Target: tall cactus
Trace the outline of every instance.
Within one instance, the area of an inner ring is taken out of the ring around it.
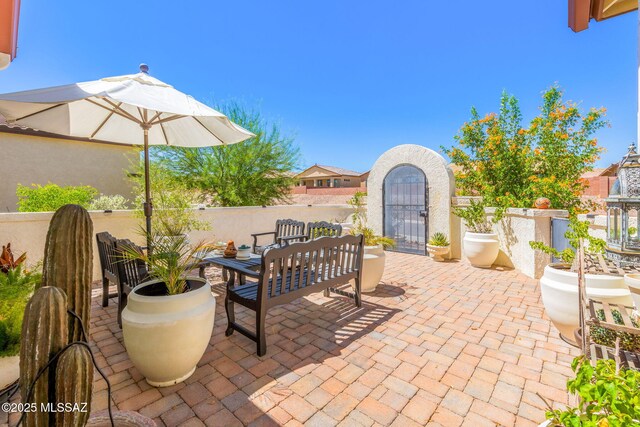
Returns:
[[[89,336],[93,250],[92,242],[93,226],[91,219],[87,211],[79,205],[65,205],[56,211],[51,220],[46,240],[44,257],[42,286],[55,286],[64,290],[67,296],[68,308],[72,310],[82,319],[87,337]],[[69,323],[69,340],[74,341],[83,339],[79,324],[76,319],[70,318]]]
[[[51,369],[47,370],[36,382],[30,397],[27,395],[32,384],[39,371],[49,363],[51,357],[57,353],[68,344],[68,327],[67,304],[65,293],[56,287],[47,286],[37,290],[27,304],[22,327],[20,357],[20,382],[22,402],[36,403],[38,412],[28,413],[25,419],[25,427],[49,425],[49,413],[39,411],[41,403],[51,402],[50,398],[55,378],[55,371]]]
[[[74,410],[57,412],[55,416],[56,426],[84,426],[89,418],[93,376],[93,369],[92,358],[88,348],[81,344],[77,344],[70,347],[61,355],[57,362],[56,372],[55,395],[56,402],[60,404],[70,405]],[[73,405],[80,405],[74,409]],[[87,407],[81,407],[84,403]]]

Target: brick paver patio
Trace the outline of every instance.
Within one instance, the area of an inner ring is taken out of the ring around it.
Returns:
[[[116,321],[115,301],[103,310],[96,288],[92,311],[92,338],[99,365],[109,377],[117,409],[134,410],[155,419],[159,426],[309,425],[314,426],[428,425],[439,426],[535,426],[544,419],[545,404],[536,393],[557,405],[566,403],[565,381],[570,372],[569,364],[578,351],[562,342],[544,314],[536,281],[517,272],[475,269],[465,262],[436,263],[426,257],[388,252],[386,273],[376,293],[364,296],[363,308],[358,309],[341,297],[324,298],[321,293],[269,311],[267,319],[268,354],[261,358],[255,355],[255,343],[237,333],[227,339],[224,335],[226,324],[222,297],[218,298],[215,329],[209,347],[194,375],[182,384],[166,388],[154,388],[148,385],[127,357]],[[94,410],[106,409],[107,395],[105,382],[97,378],[94,388]],[[224,286],[217,269],[207,271],[217,294],[224,296]],[[238,318],[253,326],[253,316],[237,306]]]

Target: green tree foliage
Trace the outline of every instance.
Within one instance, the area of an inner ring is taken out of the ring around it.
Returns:
[[[183,234],[193,230],[208,230],[211,225],[199,220],[193,205],[197,202],[198,194],[170,171],[165,160],[150,163],[150,183],[151,195],[153,203],[152,228],[165,236],[174,236]],[[134,165],[136,173],[130,176],[134,183],[134,190],[136,195],[136,213],[138,217],[144,218],[142,207],[145,200],[144,166],[141,161],[139,165]]]
[[[161,158],[177,179],[184,183],[188,188],[198,190],[210,204],[221,206],[241,206],[265,205],[288,200],[290,186],[295,182],[290,172],[298,167],[299,149],[294,145],[293,138],[283,135],[278,125],[269,123],[255,110],[248,110],[236,103],[231,103],[219,109],[234,122],[255,134],[253,138],[237,144],[200,148],[162,147],[155,151],[157,158]]]
[[[59,186],[53,183],[49,183],[43,186],[35,184],[28,186],[18,184],[16,192],[18,199],[18,208],[19,212],[44,212],[55,211],[59,208],[67,204],[76,204],[88,209],[91,202],[98,193],[96,189],[90,186]]]
[[[530,122],[528,128],[524,127],[518,100],[513,96],[503,93],[498,114],[492,113],[481,118],[474,107],[471,111],[471,120],[463,125],[460,132],[455,138],[456,144],[450,148],[442,147],[453,163],[462,168],[456,176],[456,185],[464,195],[478,195],[483,197],[485,206],[531,208],[537,197],[548,197],[553,208],[569,210],[573,213],[584,210],[585,206],[580,197],[586,185],[581,178],[583,173],[592,169],[602,150],[593,134],[608,123],[604,119],[605,109],[592,109],[584,115],[575,103],[563,101],[563,92],[555,86],[544,92],[539,115]]]

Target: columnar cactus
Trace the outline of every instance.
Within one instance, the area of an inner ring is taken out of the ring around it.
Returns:
[[[22,402],[36,403],[38,412],[31,412],[26,415],[25,422],[25,427],[49,425],[50,414],[46,412],[39,412],[40,404],[50,402],[50,386],[55,379],[55,371],[51,369],[47,370],[36,382],[30,397],[27,395],[32,384],[39,371],[49,363],[51,357],[57,353],[68,344],[68,327],[67,304],[65,293],[56,287],[47,286],[41,288],[36,291],[26,306],[21,335],[20,364],[20,382]]]
[[[93,226],[90,216],[85,209],[77,205],[65,205],[56,211],[50,223],[45,245],[42,286],[55,286],[64,290],[67,296],[68,308],[74,311],[82,320],[88,339],[90,322],[90,310],[93,252],[92,240]],[[74,341],[83,339],[78,321],[70,317],[69,326],[69,340]]]
[[[93,366],[90,351],[84,345],[76,344],[65,350],[58,360],[56,369],[55,398],[57,403],[66,405],[64,411],[57,412],[55,416],[56,426],[84,426],[89,417],[93,377]]]

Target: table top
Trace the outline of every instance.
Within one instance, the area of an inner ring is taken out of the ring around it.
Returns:
[[[251,254],[249,259],[244,260],[235,258],[226,258],[220,255],[215,255],[208,257],[203,258],[200,264],[205,266],[212,265],[216,265],[222,267],[232,268],[236,267],[247,268],[251,269],[261,265],[261,256],[253,254]]]

